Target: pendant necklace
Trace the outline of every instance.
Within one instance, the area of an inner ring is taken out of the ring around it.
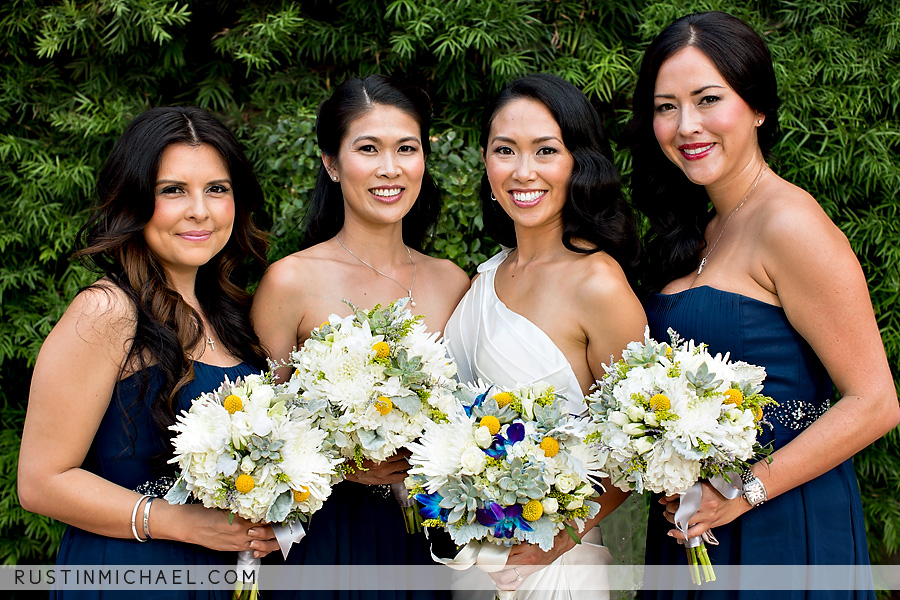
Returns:
[[[709,256],[713,253],[722,237],[729,222],[734,215],[745,203],[756,188],[767,168],[765,165],[764,165],[747,195],[743,199],[731,212],[728,216],[722,229],[712,246],[701,261],[696,274],[699,276],[708,260]]]
[[[404,285],[394,278],[379,270],[369,263],[365,261],[358,256],[346,246],[338,235],[335,236],[341,246],[352,256],[364,265],[370,268],[378,274],[389,279],[398,285],[407,292],[407,296],[409,299],[411,306],[415,307],[416,303],[413,298],[412,291],[416,280],[417,270],[417,266],[411,257],[411,253],[407,245],[403,245],[407,252],[410,264],[414,267],[414,273],[410,287],[406,288]]]

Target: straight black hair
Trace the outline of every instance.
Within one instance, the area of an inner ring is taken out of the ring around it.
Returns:
[[[350,78],[339,85],[330,97],[323,102],[318,111],[316,123],[317,142],[321,152],[330,157],[338,157],[340,146],[352,122],[377,105],[390,106],[409,114],[419,125],[423,152],[427,158],[431,150],[429,137],[432,120],[432,109],[430,99],[424,90],[382,75],[374,75],[364,78]],[[319,169],[306,219],[304,247],[323,242],[337,235],[344,223],[344,204],[340,183],[332,181],[323,163]],[[439,191],[426,167],[419,195],[408,214],[403,219],[402,231],[404,243],[419,250],[426,236],[431,233],[440,213],[440,200]]]

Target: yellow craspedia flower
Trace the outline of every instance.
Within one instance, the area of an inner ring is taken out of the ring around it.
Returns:
[[[378,342],[373,345],[373,349],[376,354],[376,358],[386,358],[390,356],[390,346],[385,342]]]
[[[741,391],[734,388],[730,388],[725,393],[726,398],[723,402],[726,404],[732,404],[738,407],[742,406],[743,400],[743,395]]]
[[[248,493],[255,487],[255,483],[250,475],[246,474],[242,474],[236,478],[235,483],[235,487],[238,492],[243,493]]]
[[[666,350],[665,354],[667,358],[671,359],[673,355],[673,351],[671,347],[667,347]]]
[[[493,399],[497,401],[498,405],[501,409],[512,402],[512,397],[510,393],[506,392],[501,392],[494,395]]]
[[[479,426],[487,427],[491,435],[495,435],[499,432],[500,428],[500,423],[496,416],[490,415],[486,415],[480,420]]]
[[[757,421],[758,421],[762,420],[763,416],[763,411],[762,407],[756,407],[754,416]]]
[[[296,502],[304,502],[310,497],[310,493],[309,489],[305,486],[301,486],[300,489],[293,490],[293,497]]]
[[[526,521],[536,521],[542,516],[543,512],[542,504],[538,500],[532,499],[523,507],[522,516]]]
[[[232,394],[225,397],[223,404],[224,408],[231,414],[233,414],[238,411],[242,410],[243,406],[241,398],[237,396]]]
[[[650,400],[650,407],[653,411],[664,410],[669,410],[671,406],[670,400],[663,394],[657,394],[652,396]]]
[[[556,455],[559,451],[559,444],[554,438],[550,437],[544,437],[540,444],[540,447],[548,458],[551,458]]]
[[[382,416],[386,415],[390,413],[393,407],[392,401],[389,397],[385,396],[379,396],[374,403],[375,407]]]

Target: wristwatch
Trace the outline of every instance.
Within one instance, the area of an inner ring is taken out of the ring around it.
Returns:
[[[765,487],[761,480],[754,475],[748,468],[741,475],[743,486],[743,496],[752,507],[757,507],[764,503],[767,499],[767,492]]]

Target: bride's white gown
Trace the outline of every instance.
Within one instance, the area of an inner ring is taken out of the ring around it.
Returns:
[[[509,388],[542,380],[553,385],[557,393],[566,397],[570,414],[582,414],[587,408],[575,374],[561,351],[545,333],[529,320],[506,307],[495,293],[494,281],[497,268],[507,257],[511,250],[505,250],[478,266],[479,276],[457,307],[445,328],[444,337],[451,355],[457,363],[459,380],[463,382],[481,381]],[[580,544],[555,561],[550,569],[538,571],[527,578],[519,589],[518,600],[564,600],[570,598],[581,600],[608,599],[609,593],[603,589],[607,580],[607,566],[612,559],[608,549],[600,543],[599,526],[585,534]]]

